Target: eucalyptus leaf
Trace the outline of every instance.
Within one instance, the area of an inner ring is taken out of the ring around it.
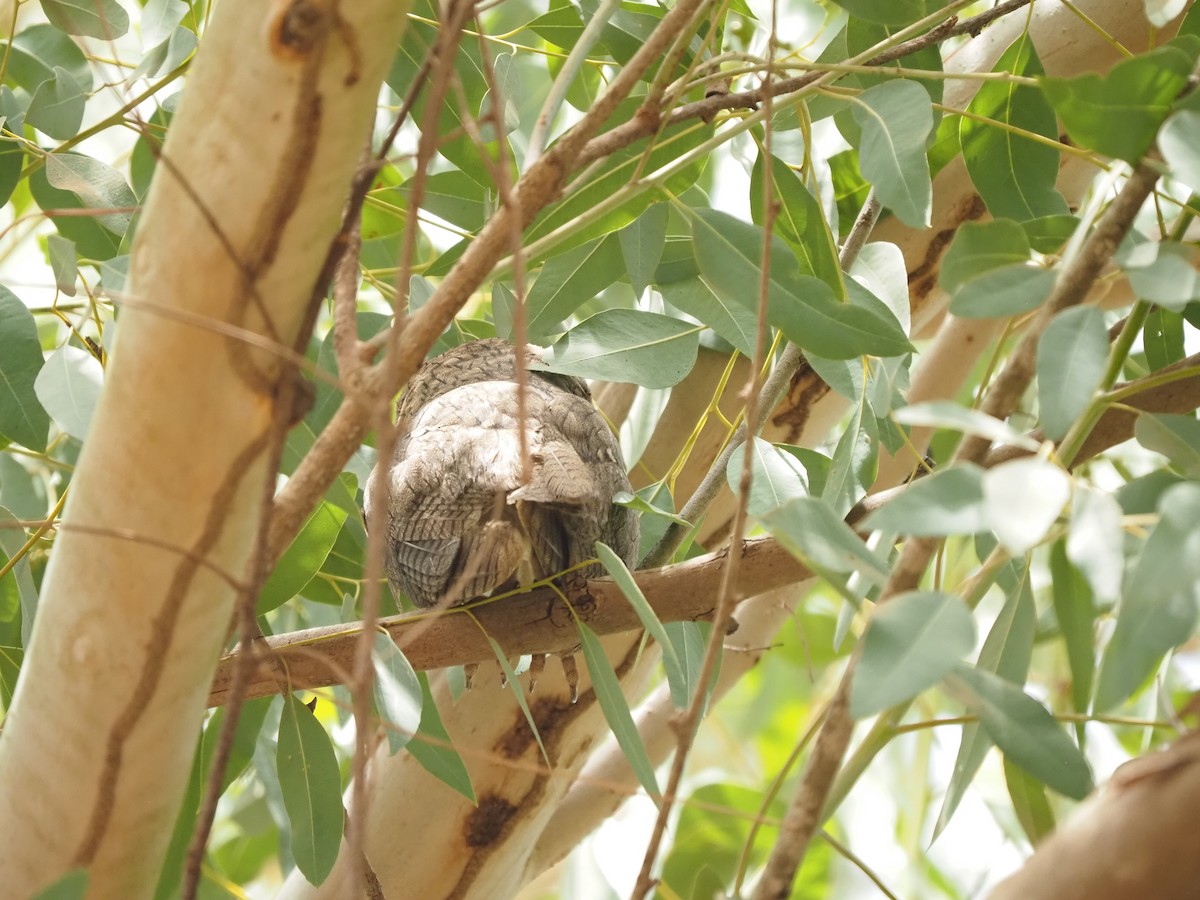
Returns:
[[[612,381],[632,382],[650,388],[666,388],[682,380],[695,364],[700,328],[669,316],[636,310],[608,309],[585,320],[567,332],[543,356],[543,369],[561,374]]]
[[[850,716],[862,719],[911,698],[940,681],[975,645],[975,624],[969,611],[958,597],[940,592],[910,592],[894,597],[875,611],[864,635],[861,654],[851,687]]]
[[[329,737],[309,708],[290,693],[284,696],[283,714],[280,721],[276,762],[280,786],[289,821],[292,853],[297,866],[311,884],[320,885],[332,870],[341,844],[344,816],[342,804],[340,771]]]

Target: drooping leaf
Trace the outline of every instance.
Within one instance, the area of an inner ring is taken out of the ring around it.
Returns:
[[[101,365],[90,352],[68,344],[52,353],[36,376],[34,388],[41,405],[62,430],[81,441],[85,439],[99,400],[104,378]]]
[[[43,358],[34,318],[22,301],[7,288],[0,284],[0,344],[5,350],[0,356],[0,434],[38,452],[46,448],[49,420],[49,416],[39,401],[35,389],[35,382],[43,366]]]
[[[56,65],[53,78],[40,84],[30,101],[26,114],[26,122],[56,140],[66,140],[77,135],[83,119],[86,97],[83,89],[67,69]]]
[[[577,621],[584,656],[595,695],[607,722],[639,782],[651,797],[657,800],[660,794],[653,768],[650,762],[617,677],[598,637],[586,623]]]
[[[1036,846],[1055,829],[1056,821],[1054,813],[1047,798],[1044,786],[1036,779],[1006,757],[1004,763],[1004,772],[1006,785],[1013,808],[1022,829],[1032,844]]]
[[[282,555],[260,591],[257,602],[257,614],[261,615],[281,605],[299,592],[321,568],[329,554],[347,517],[346,509],[324,500],[310,516],[292,543]]]
[[[855,718],[864,718],[917,695],[940,681],[975,645],[975,621],[960,598],[940,592],[910,592],[896,596],[875,611],[864,635],[861,654],[851,687],[850,714]]]
[[[1026,576],[1017,590],[1011,591],[990,630],[977,660],[977,668],[992,672],[1016,684],[1023,683],[1031,660],[1036,621],[1036,609]],[[949,823],[969,786],[978,772],[993,742],[978,722],[964,724],[958,752],[934,830],[935,839]]]
[[[1071,694],[1073,707],[1077,713],[1085,713],[1089,703],[1095,670],[1094,631],[1096,614],[1091,590],[1087,582],[1075,567],[1070,564],[1063,542],[1058,540],[1051,548],[1050,565],[1053,604],[1066,649],[1072,678]]]
[[[1086,408],[1103,379],[1108,353],[1108,341],[1103,314],[1093,306],[1082,306],[1064,310],[1051,321],[1038,343],[1037,374],[1040,420],[1046,436],[1053,440],[1061,439],[1075,420]]]
[[[290,825],[290,845],[297,866],[311,884],[320,885],[328,875],[336,861],[342,838],[344,814],[341,799],[341,779],[336,757],[328,735],[306,705],[290,693],[285,696],[279,730],[276,762],[279,782]]]
[[[837,297],[843,292],[840,265],[835,244],[818,201],[791,167],[776,157],[771,157],[771,169],[773,193],[780,207],[775,222],[776,233],[787,242],[799,260],[802,272],[817,277],[829,284]],[[751,174],[750,199],[753,221],[761,226],[763,219],[763,183],[765,179],[764,155],[759,154]]]
[[[1086,579],[1096,597],[1111,604],[1119,596],[1124,568],[1124,533],[1122,523],[1123,512],[1119,503],[1111,494],[1076,484],[1073,493],[1066,550],[1067,557]]]
[[[1076,800],[1082,800],[1094,787],[1090,767],[1078,748],[1044,707],[1014,684],[987,671],[960,663],[955,670],[955,678],[961,680],[973,696],[983,727],[1007,758],[1057,792]]]
[[[744,444],[733,452],[728,463],[726,475],[731,489],[738,493],[746,449],[750,446],[752,479],[747,508],[751,515],[760,516],[768,513],[794,498],[809,495],[808,484],[808,473],[795,457],[776,448],[773,444],[755,436],[748,444]]]
[[[640,297],[647,286],[653,282],[655,273],[662,258],[669,215],[669,206],[665,203],[657,203],[652,205],[631,224],[622,229],[618,234],[622,256],[636,297]]]
[[[841,573],[859,572],[871,582],[882,583],[888,572],[887,566],[832,509],[827,502],[811,497],[797,497],[761,517],[762,524],[794,555],[803,561],[808,561],[826,570]]]
[[[1067,204],[1056,188],[1060,157],[1057,147],[1058,129],[1055,114],[1039,88],[1013,81],[999,80],[984,82],[967,108],[971,115],[961,117],[960,135],[963,157],[972,180],[994,219],[1010,218],[1020,221],[1068,213]],[[998,60],[992,71],[1030,77],[1043,75],[1043,70],[1029,33],[1023,31]],[[1035,141],[1021,132],[1046,137],[1047,143]]]
[[[422,692],[421,719],[417,734],[407,745],[406,749],[426,771],[474,804],[478,801],[468,771],[461,757],[453,747],[429,687],[428,680],[423,672],[417,674]]]
[[[859,157],[862,174],[874,187],[884,205],[893,210],[904,223],[915,228],[928,227],[931,213],[932,187],[926,151],[926,140],[933,127],[933,117],[928,92],[918,82],[896,79],[870,88],[860,95],[854,109],[854,117],[862,132]]]
[[[1131,696],[1155,670],[1165,653],[1188,638],[1197,621],[1197,584],[1200,580],[1200,487],[1191,482],[1181,482],[1167,489],[1159,500],[1160,518],[1144,545],[1119,605],[1116,626],[1101,662],[1094,705],[1097,712],[1107,712]]]
[[[375,675],[373,686],[373,698],[377,709],[384,720],[384,727],[390,753],[394,754],[407,745],[419,729],[422,715],[423,694],[420,683],[411,665],[390,635],[380,632],[375,635],[372,658]]]
[[[755,311],[741,303],[729,300],[715,293],[701,277],[694,277],[658,285],[665,301],[685,313],[701,321],[748,358],[753,358],[757,329]]]
[[[544,267],[526,298],[527,318],[527,336],[533,341],[561,331],[558,327],[564,319],[615,281],[620,274],[622,263],[620,244],[616,237],[610,237],[590,243],[550,260]]]

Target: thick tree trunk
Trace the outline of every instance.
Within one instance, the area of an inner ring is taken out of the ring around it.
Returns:
[[[132,250],[129,290],[102,398],[72,483],[22,674],[0,741],[0,860],[5,896],[26,897],[77,866],[90,870],[90,897],[143,897],[153,889],[184,788],[213,670],[262,520],[265,491],[275,483],[271,445],[278,430],[277,400],[291,368],[274,348],[290,351],[308,321],[314,286],[338,225],[350,177],[370,128],[380,84],[402,27],[403,8],[393,3],[242,2],[217,4],[166,144]]]

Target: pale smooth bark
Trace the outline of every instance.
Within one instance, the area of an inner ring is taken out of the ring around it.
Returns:
[[[374,113],[378,90],[402,28],[403,7],[383,0],[339,4],[246,0],[217,4],[166,143],[133,247],[128,295],[100,404],[73,479],[19,684],[0,739],[0,864],[5,896],[27,897],[77,866],[90,872],[89,897],[146,897],[154,885],[183,792],[212,674],[261,523],[266,489],[275,482],[271,446],[279,384],[294,372],[271,347],[296,345]]]

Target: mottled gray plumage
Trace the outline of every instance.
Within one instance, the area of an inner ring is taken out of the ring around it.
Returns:
[[[413,378],[398,406],[400,434],[386,482],[388,497],[386,574],[393,588],[422,606],[460,603],[511,586],[548,577],[594,556],[594,542],[602,539],[632,566],[638,547],[638,519],[632,511],[612,504],[614,493],[631,490],[615,437],[592,403],[586,384],[578,378],[530,371],[526,395],[527,436],[532,476],[523,484],[513,346],[504,340],[492,339],[463,344],[426,363]],[[594,565],[583,572],[586,577],[599,573]],[[369,488],[366,499],[368,511],[374,499]]]

